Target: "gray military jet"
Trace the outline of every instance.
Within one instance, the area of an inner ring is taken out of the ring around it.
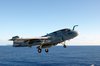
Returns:
[[[41,37],[31,38],[21,38],[18,36],[11,37],[13,38],[8,40],[13,41],[13,47],[30,47],[38,45],[38,47],[37,48],[39,53],[43,52],[42,51],[42,48],[46,48],[45,51],[45,52],[49,52],[48,48],[49,48],[56,45],[63,43],[63,47],[66,48],[66,46],[65,41],[68,40],[72,39],[77,36],[78,36],[79,33],[73,29],[77,26],[79,25],[75,25],[72,30],[67,28],[66,29],[62,29],[48,34]]]

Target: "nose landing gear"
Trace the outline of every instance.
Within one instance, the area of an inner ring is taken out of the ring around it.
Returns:
[[[63,47],[66,48],[68,46],[64,45]]]
[[[63,46],[65,49],[67,46],[64,41]]]

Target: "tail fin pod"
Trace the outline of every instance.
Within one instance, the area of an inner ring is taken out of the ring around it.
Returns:
[[[12,37],[12,39],[19,38],[21,38],[19,36],[16,36]]]
[[[8,40],[10,41],[15,41],[16,38],[21,38],[19,36],[15,36],[13,37],[11,37],[13,38]]]

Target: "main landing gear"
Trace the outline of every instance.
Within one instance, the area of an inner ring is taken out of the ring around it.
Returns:
[[[49,49],[46,48],[45,51],[47,54],[49,51]],[[42,49],[38,49],[38,52],[41,53],[42,51]]]
[[[48,52],[50,51],[47,49],[45,49],[46,54]]]
[[[64,45],[63,47],[66,48],[68,46]]]
[[[40,49],[38,49],[38,52],[41,53],[43,51]]]

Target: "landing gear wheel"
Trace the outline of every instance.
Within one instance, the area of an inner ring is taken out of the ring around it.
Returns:
[[[41,53],[43,51],[40,49],[38,49],[38,52]]]
[[[64,45],[63,47],[66,48],[68,46]]]
[[[46,54],[48,52],[50,51],[47,49],[45,49]]]

